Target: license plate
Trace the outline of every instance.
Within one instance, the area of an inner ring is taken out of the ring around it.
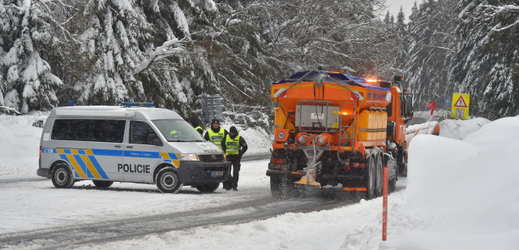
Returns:
[[[211,177],[219,177],[223,176],[223,171],[212,171],[211,173]]]

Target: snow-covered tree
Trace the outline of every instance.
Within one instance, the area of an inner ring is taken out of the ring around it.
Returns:
[[[396,23],[398,31],[402,36],[404,36],[407,30],[407,26],[405,23],[405,13],[403,12],[403,8],[401,7],[399,12],[397,16],[397,20]]]
[[[402,45],[399,54],[399,58],[395,67],[404,73],[404,78],[415,97],[414,102],[415,109],[425,109],[428,104],[434,101],[440,103],[451,95],[449,84],[449,72],[456,41],[453,31],[455,27],[453,16],[455,16],[454,12],[456,0],[426,0],[420,4],[419,9],[414,9],[409,24],[409,36]]]
[[[270,98],[270,85],[273,81],[289,75],[294,71],[313,69],[321,65],[330,70],[344,70],[348,73],[359,75],[384,75],[395,53],[399,39],[396,31],[378,18],[385,0],[323,1],[295,0],[242,0],[224,1],[202,0],[86,0],[26,1],[0,0],[2,63],[0,87],[5,105],[16,106],[25,110],[51,108],[60,102],[62,106],[72,99],[79,104],[102,104],[115,105],[122,101],[152,101],[158,106],[177,110],[185,116],[201,108],[199,96],[206,94],[221,94],[227,108],[246,107],[272,107],[273,102]]]
[[[455,62],[451,70],[454,91],[471,94],[470,114],[483,116],[493,119],[505,116],[517,115],[519,111],[519,46],[517,42],[519,38],[519,7],[515,0],[501,1],[471,1],[463,0],[458,3],[457,9],[459,13],[460,21],[456,29],[459,43],[456,52]]]
[[[51,109],[59,103],[56,94],[57,89],[62,85],[62,80],[52,73],[49,63],[40,56],[40,51],[44,51],[53,46],[54,41],[50,32],[51,22],[48,15],[45,10],[45,2],[39,2],[31,5],[31,1],[1,1],[0,14],[0,41],[2,48],[0,55],[2,59],[0,66],[3,79],[0,89],[3,93],[3,105],[20,110],[23,114],[31,110],[40,110]]]
[[[287,71],[297,71],[303,69],[314,69],[321,65],[326,69],[344,70],[348,73],[359,75],[379,75],[387,60],[386,55],[395,54],[386,50],[395,48],[398,43],[394,43],[393,34],[387,32],[385,23],[377,18],[384,2],[378,1],[336,1],[328,0],[318,1],[296,0],[283,1],[277,0],[264,0],[258,9],[262,7],[261,22],[267,42],[273,53],[280,62],[280,66]]]

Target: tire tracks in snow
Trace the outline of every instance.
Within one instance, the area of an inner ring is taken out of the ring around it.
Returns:
[[[23,248],[38,249],[51,249],[64,248],[94,244],[102,244],[110,242],[140,238],[150,234],[160,234],[172,231],[215,225],[222,225],[237,224],[266,219],[287,213],[305,213],[336,208],[357,202],[359,199],[338,199],[325,196],[277,201],[269,196],[254,200],[241,202],[210,208],[134,218],[129,218],[100,222],[80,224],[76,225],[17,232],[0,235],[0,249],[5,248],[19,249]]]

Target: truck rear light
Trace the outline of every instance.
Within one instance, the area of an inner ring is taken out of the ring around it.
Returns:
[[[41,158],[42,146],[40,146],[39,153],[39,158]]]
[[[359,162],[351,162],[350,165],[350,167],[355,168],[363,168],[364,166],[365,165]]]
[[[283,159],[273,158],[271,162],[273,164],[286,164],[286,159]]]

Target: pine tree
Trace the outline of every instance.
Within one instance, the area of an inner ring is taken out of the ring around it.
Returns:
[[[519,70],[517,66],[519,62],[517,42],[510,42],[519,40],[519,7],[515,5],[517,1],[470,1],[462,0],[457,6],[457,10],[461,19],[456,29],[459,42],[454,64],[451,73],[455,91],[471,94],[470,114],[494,119],[504,116],[516,115],[519,109]]]
[[[402,45],[404,46],[399,54],[399,59],[395,68],[404,69],[404,79],[407,79],[410,88],[415,97],[414,104],[414,109],[425,109],[427,104],[434,101],[440,103],[451,95],[447,90],[450,63],[456,41],[453,35],[454,24],[452,19],[455,1],[451,0],[441,0],[437,2],[431,0],[423,2],[418,9],[414,9],[409,22],[409,36],[407,41]]]
[[[4,105],[19,110],[24,114],[31,110],[47,110],[57,106],[58,102],[56,91],[62,82],[57,76],[51,73],[51,68],[47,61],[41,58],[39,51],[43,51],[52,45],[53,41],[52,37],[49,33],[49,28],[52,24],[44,10],[44,3],[39,2],[33,5],[26,5],[25,2],[15,1],[2,1],[0,12],[1,17],[0,22],[2,49],[0,53],[2,60],[0,72],[5,72],[5,81],[0,88],[3,91],[7,91],[3,98]]]
[[[387,25],[389,25],[394,24],[390,21],[392,20],[392,16],[390,14],[388,10],[384,18],[384,23]]]
[[[396,23],[397,29],[400,35],[403,36],[406,34],[407,30],[407,26],[405,23],[405,15],[403,11],[403,8],[401,7],[399,12],[397,16],[397,20]]]
[[[377,18],[381,9],[381,0],[356,1],[260,0],[235,0],[231,1],[191,0],[87,0],[25,1],[30,5],[22,7],[11,4],[19,2],[1,0],[2,44],[2,66],[0,87],[5,105],[25,107],[25,111],[65,104],[71,99],[80,104],[100,104],[115,105],[123,101],[153,101],[157,106],[173,109],[182,114],[189,114],[201,108],[199,96],[206,94],[221,94],[227,107],[268,107],[273,105],[270,95],[270,83],[295,71],[313,69],[320,65],[331,70],[343,70],[356,75],[384,75],[393,57],[399,38],[392,25],[388,26]],[[28,65],[35,65],[38,81],[18,80]],[[21,32],[26,26],[30,34]],[[32,11],[29,19],[26,10]],[[32,21],[23,23],[24,18]]]
[[[318,68],[320,64],[324,69],[343,70],[350,74],[363,75],[380,75],[383,69],[387,67],[387,55],[395,54],[390,51],[394,46],[394,34],[387,31],[387,25],[376,18],[379,1],[334,1],[330,0],[318,1],[292,0],[288,1],[270,0],[261,4],[265,18],[262,24],[268,44],[276,58],[285,65],[280,65],[285,72],[291,72]]]

